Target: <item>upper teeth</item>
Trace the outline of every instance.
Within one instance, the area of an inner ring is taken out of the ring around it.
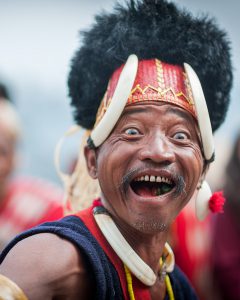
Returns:
[[[142,176],[135,178],[135,181],[144,181],[157,182],[161,183],[159,182],[164,182],[170,184],[172,184],[171,180],[165,177],[149,175],[146,175]]]

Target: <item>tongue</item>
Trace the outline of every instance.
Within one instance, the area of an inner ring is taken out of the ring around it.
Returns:
[[[144,186],[137,186],[139,187],[135,189],[135,191],[139,196],[146,197],[151,197],[156,196],[158,195],[157,191],[158,193],[158,188],[157,188],[153,186],[151,188]]]
[[[169,184],[165,183],[158,184],[154,183],[143,183],[137,182],[132,185],[134,192],[140,196],[145,197],[156,197],[164,194],[169,192],[172,188]]]

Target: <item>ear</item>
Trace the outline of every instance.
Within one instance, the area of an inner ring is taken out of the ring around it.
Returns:
[[[98,178],[97,177],[97,158],[96,151],[95,149],[91,149],[87,146],[85,146],[84,149],[84,154],[86,162],[88,172],[90,176],[94,179]]]

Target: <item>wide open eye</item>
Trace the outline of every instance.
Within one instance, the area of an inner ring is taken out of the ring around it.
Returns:
[[[177,133],[173,135],[173,138],[177,140],[184,140],[188,139],[188,135],[186,133],[182,132],[177,132]]]
[[[141,133],[135,128],[129,128],[125,130],[125,133],[129,135],[137,135]]]

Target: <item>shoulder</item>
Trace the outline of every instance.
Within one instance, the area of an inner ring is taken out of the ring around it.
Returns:
[[[42,233],[30,236],[20,241],[9,251],[0,267],[0,273],[8,277],[20,286],[30,299],[32,299],[31,295],[34,295],[34,299],[51,299],[55,294],[69,295],[70,291],[79,296],[79,291],[87,289],[88,281],[87,271],[85,265],[83,257],[74,245],[70,242],[60,237],[50,233]],[[39,298],[35,297],[39,294]],[[72,300],[76,298],[68,298]]]

